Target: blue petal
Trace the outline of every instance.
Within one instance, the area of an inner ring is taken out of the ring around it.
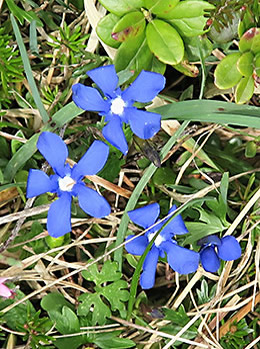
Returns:
[[[132,254],[134,255],[138,255],[138,256],[143,254],[149,242],[146,236],[138,236],[133,240],[128,243],[126,243],[125,248],[127,252]],[[131,235],[126,237],[126,241],[127,241],[135,236],[133,235]]]
[[[74,192],[78,194],[79,205],[83,211],[92,216],[97,218],[101,218],[106,216],[110,214],[111,210],[110,206],[104,197],[99,194],[94,190],[85,186],[83,183],[79,183],[81,184],[76,184],[73,189]]]
[[[160,212],[160,207],[158,203],[153,203],[131,211],[128,211],[127,213],[130,219],[136,224],[146,229],[153,225],[158,217]]]
[[[27,198],[32,198],[32,197],[40,195],[47,192],[55,192],[57,189],[57,181],[55,186],[55,184],[47,174],[40,170],[32,169],[30,169],[27,182],[27,195],[26,193]]]
[[[220,266],[220,261],[217,254],[216,255],[215,248],[211,246],[209,247],[207,247],[200,252],[200,255],[201,263],[203,267],[206,271],[214,273],[215,271],[216,273]]]
[[[163,89],[165,85],[165,81],[166,81],[164,76],[158,73],[145,71],[142,71],[132,84],[122,93],[122,97],[125,101],[130,100],[141,102],[145,103],[153,100],[156,95]]]
[[[118,78],[114,65],[106,65],[108,66],[99,67],[89,71],[87,73],[89,76],[103,92],[106,95],[112,97],[118,83]]]
[[[179,214],[171,220],[161,232],[161,233],[163,236],[167,235],[171,236],[176,235],[180,235],[188,233],[188,231],[180,214]],[[169,211],[168,214],[170,214],[176,210],[177,209],[176,205],[173,205]]]
[[[209,235],[207,236],[206,236],[198,241],[197,244],[199,246],[203,246],[203,245],[207,246],[212,245],[218,246],[221,245],[221,240],[215,235]]]
[[[62,236],[71,231],[71,196],[68,192],[64,192],[57,200],[52,203],[48,212],[47,221],[47,228],[49,235],[50,235],[55,238]]]
[[[53,133],[49,132],[43,132],[39,137],[37,144],[37,147],[42,155],[43,155],[53,169],[55,173],[62,177],[66,175],[65,167],[64,167],[66,159],[68,156],[68,150],[66,145],[61,138],[57,135]]]
[[[237,241],[235,237],[231,236],[226,236],[221,239],[221,245],[216,248],[218,248],[218,252],[219,258],[223,259],[221,260],[229,261],[238,259],[241,255],[241,248],[238,241]]]
[[[104,127],[102,132],[105,139],[115,147],[121,151],[125,156],[128,151],[128,146],[124,133],[122,129],[122,124],[120,118],[116,116],[110,119],[110,120],[105,127]]]
[[[97,141],[94,141],[90,147],[84,155],[77,164],[73,167],[72,172],[72,178],[76,180],[76,181],[82,178],[86,175],[94,175],[102,169],[106,162],[108,157],[109,151],[109,146],[104,143],[100,141],[96,140]]]
[[[140,138],[144,139],[148,139],[152,137],[160,130],[161,124],[161,118],[160,114],[148,112],[149,111],[139,110],[134,107],[130,107],[132,108],[125,108],[124,112],[125,116],[125,117],[128,121],[133,132],[135,134]]]
[[[160,248],[164,250],[167,254],[167,259],[169,264],[173,270],[181,274],[186,274],[191,273],[196,271],[198,267],[200,255],[196,252],[177,245],[177,244],[171,241],[165,241],[161,243]]]
[[[149,289],[153,287],[155,282],[155,278],[156,270],[159,254],[159,250],[157,247],[153,246],[146,256],[143,266],[143,271],[140,278],[140,284],[143,289]]]
[[[75,104],[82,109],[89,111],[94,111],[102,113],[105,113],[109,111],[110,106],[108,102],[104,100],[100,94],[97,89],[87,86],[82,85],[84,84],[77,83],[72,86],[72,89],[73,93],[72,98]]]

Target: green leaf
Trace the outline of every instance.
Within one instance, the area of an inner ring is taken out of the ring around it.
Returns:
[[[172,65],[180,63],[184,55],[184,45],[182,40],[180,36],[176,30],[169,24],[159,19],[155,19],[148,23],[147,30],[146,28],[146,33],[148,45],[150,49],[155,55],[159,60],[167,64],[172,64]]]
[[[175,182],[176,175],[174,173],[171,168],[166,167],[162,167],[157,169],[153,177],[153,182],[157,185],[174,184]]]
[[[114,311],[118,310],[120,313],[121,318],[125,318],[126,316],[125,304],[122,302],[124,302],[128,301],[129,297],[129,293],[126,289],[128,288],[128,285],[126,281],[122,280],[118,280],[113,283],[102,288],[100,292],[110,303],[111,305],[111,310]]]
[[[43,123],[45,123],[49,120],[49,116],[43,104],[38,90],[35,82],[27,53],[19,28],[13,15],[11,13],[11,20],[16,39],[18,44],[22,59],[26,76],[29,84],[34,101],[36,105],[39,110]]]
[[[246,31],[241,38],[239,44],[239,49],[242,53],[250,50],[255,54],[259,53],[260,51],[260,28],[256,28],[254,27]]]
[[[36,145],[38,138],[40,134],[34,134],[13,156],[7,165],[4,174],[6,179],[10,181],[12,180],[18,170],[24,165],[26,161],[30,159],[36,151]],[[43,127],[42,131],[54,131],[54,129],[58,127],[62,127],[64,124],[69,122],[73,119],[78,115],[82,114],[84,111],[76,106],[73,101],[67,105],[62,108],[56,113],[52,116],[52,127],[48,124]]]
[[[95,294],[87,293],[89,294],[84,294],[79,297],[80,304],[77,311],[78,315],[82,316],[86,316],[89,312],[91,307],[93,306],[92,319],[92,325],[94,325],[98,324],[102,326],[106,323],[106,319],[111,317],[111,312],[108,306],[104,304],[100,297],[101,296],[97,293],[93,293]]]
[[[3,320],[6,322],[6,326],[14,330],[19,330],[19,326],[23,327],[27,322],[29,317],[35,314],[36,312],[32,304],[29,300],[26,300],[26,301],[17,305],[13,308],[1,316],[1,320]],[[0,311],[8,306],[25,297],[24,293],[18,289],[16,289],[15,292],[16,296],[12,300],[11,298],[7,299],[2,297],[0,297]],[[14,287],[15,285],[11,286]]]
[[[143,0],[130,0],[132,1],[126,0],[119,0],[121,1],[113,0],[100,0],[99,2],[110,12],[115,14],[119,16],[121,16],[131,11],[142,8],[144,5]]]
[[[237,62],[237,67],[240,73],[245,76],[248,77],[253,74],[253,70],[254,68],[253,64],[254,56],[251,51],[246,51],[248,52],[244,52],[240,57]]]
[[[143,34],[146,25],[144,15],[139,11],[135,11],[127,14],[122,17],[117,23],[112,30],[112,38],[116,40],[116,41],[123,42],[128,40],[129,39],[134,39],[138,36],[142,34]]]
[[[174,11],[175,6],[179,3],[180,0],[144,0],[145,6],[151,12],[161,18],[165,18],[167,19],[172,18],[172,15]]]
[[[187,55],[189,61],[197,61],[201,59],[201,56],[204,60],[205,59],[210,56],[211,53],[213,49],[213,45],[209,39],[205,36],[198,36],[194,37],[185,37],[183,38],[185,46],[185,51]]]
[[[99,286],[103,283],[107,282],[108,281],[115,281],[120,279],[122,275],[118,270],[118,266],[116,262],[112,262],[108,260],[104,262],[103,266],[100,272],[99,271],[97,267],[97,264],[93,264],[89,266],[87,270],[82,271],[82,275],[86,280],[94,282],[97,286]]]
[[[193,100],[191,101],[184,101],[176,103],[173,103],[160,107],[151,110],[162,115],[162,119],[169,119],[188,120],[204,122],[210,122],[224,124],[231,124],[256,128],[260,128],[259,108],[246,105],[241,106],[234,103],[230,103],[221,101],[207,100]]]
[[[126,338],[121,338],[117,337],[120,333],[120,331],[112,331],[114,332],[98,334],[94,340],[94,343],[101,349],[105,349],[130,348],[137,345],[133,342],[133,341]]]
[[[204,15],[206,9],[214,9],[214,6],[205,1],[188,0],[179,2],[172,13],[172,16],[169,22],[175,26],[183,35],[188,37],[200,35],[206,32],[208,30],[204,30],[205,24],[206,26],[207,19]]]
[[[102,41],[106,44],[112,47],[117,48],[120,46],[120,42],[117,41],[112,38],[111,34],[114,27],[118,21],[119,21],[120,17],[112,13],[109,13],[109,14],[102,18],[98,23],[96,30],[97,34]]]
[[[129,293],[126,289],[128,286],[126,281],[120,279],[122,275],[118,270],[118,265],[116,262],[106,261],[103,266],[100,272],[99,272],[96,264],[90,265],[88,269],[82,272],[83,277],[88,281],[92,281],[96,284],[95,288],[96,292],[95,294],[84,294],[79,297],[79,300],[82,301],[78,309],[78,314],[86,316],[90,309],[91,305],[95,306],[94,307],[92,318],[93,324],[99,323],[101,326],[105,323],[107,318],[111,317],[111,312],[107,305],[103,303],[101,296],[103,296],[110,302],[112,311],[119,310],[121,317],[125,317],[126,313],[125,306],[123,302],[127,301],[129,297]],[[105,286],[101,285],[108,282],[113,282]]]
[[[33,21],[35,21],[37,25],[38,26],[42,27],[43,25],[43,24],[36,14],[32,11],[26,11],[17,6],[13,0],[6,0],[6,3],[10,11],[19,21],[22,26],[25,18],[30,24]]]
[[[238,84],[235,93],[235,100],[237,104],[243,104],[250,100],[254,92],[254,80],[252,76],[248,76],[250,77],[243,77]]]
[[[241,55],[241,54],[237,52],[238,53],[233,53],[225,57],[218,65],[216,69],[214,74],[215,78],[215,83],[217,87],[221,89],[225,89],[230,88],[234,86],[241,80],[242,76],[237,67],[237,63]]]
[[[206,223],[198,222],[185,222],[185,224],[190,233],[191,234],[187,236],[183,242],[183,245],[188,245],[193,244],[202,238],[206,236],[218,233],[224,229],[220,230],[218,226],[212,226]]]
[[[134,39],[127,40],[127,42],[123,42],[117,51],[114,61],[115,67],[117,71],[126,70],[134,70],[135,73],[132,79],[140,73],[142,69],[147,70],[152,63],[153,56],[147,44],[147,41],[144,34]]]
[[[61,312],[63,307],[65,306],[70,308],[73,309],[73,305],[66,300],[62,294],[55,292],[51,293],[50,293],[43,297],[41,301],[41,307],[48,312],[54,310]]]

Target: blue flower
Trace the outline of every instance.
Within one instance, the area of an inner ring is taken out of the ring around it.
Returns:
[[[219,269],[220,265],[220,259],[225,261],[229,261],[238,259],[241,255],[241,249],[239,244],[235,237],[231,236],[226,236],[220,239],[215,235],[209,235],[199,240],[197,244],[201,247],[200,253],[200,257],[201,263],[204,269],[209,272],[215,272]]]
[[[52,203],[48,212],[47,221],[47,230],[51,236],[57,238],[71,231],[71,204],[72,196],[78,196],[79,206],[89,215],[99,218],[109,215],[111,210],[109,205],[104,198],[91,188],[86,187],[82,180],[85,175],[94,175],[102,169],[107,159],[109,151],[109,147],[104,143],[100,141],[94,141],[90,147],[78,163],[71,168],[65,162],[68,155],[68,150],[66,145],[58,135],[50,132],[44,132],[39,136],[37,147],[40,152],[47,160],[53,169],[54,175],[49,176],[41,170],[30,169],[28,177],[27,188],[27,197],[30,198],[48,192],[57,193],[58,199]]]
[[[181,274],[187,274],[197,270],[199,261],[199,254],[195,252],[177,245],[176,241],[172,240],[173,235],[179,235],[186,234],[188,231],[180,215],[177,215],[165,226],[155,240],[145,259],[143,266],[143,271],[141,275],[140,282],[142,288],[147,289],[152,288],[155,282],[156,265],[159,257],[165,257],[165,253],[167,253],[167,260],[172,269]],[[154,224],[159,215],[160,207],[157,203],[153,203],[138,209],[127,212],[131,220],[145,229],[147,229]],[[128,252],[134,255],[142,255],[149,243],[153,238],[156,233],[165,223],[170,218],[168,218],[149,230],[142,236],[137,237],[133,240],[126,243],[125,247]],[[175,205],[169,210],[169,214],[177,210]],[[126,238],[127,241],[135,235],[131,235]]]
[[[128,152],[128,147],[122,127],[122,123],[129,123],[131,129],[139,138],[146,139],[153,137],[160,129],[161,116],[158,114],[140,110],[133,106],[135,101],[145,103],[150,101],[165,87],[165,79],[163,75],[154,72],[142,71],[132,84],[128,88],[123,91],[118,86],[118,77],[116,73],[114,65],[108,65],[91,70],[87,73],[103,93],[103,97],[97,89],[78,83],[72,86],[73,96],[73,100],[77,106],[85,110],[98,112],[100,115],[104,116],[107,123],[103,129],[103,135],[106,140],[121,151],[124,155]]]

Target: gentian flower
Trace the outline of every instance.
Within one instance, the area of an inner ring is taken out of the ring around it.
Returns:
[[[199,254],[195,252],[177,245],[177,242],[172,239],[175,234],[178,235],[186,234],[188,231],[180,215],[177,215],[165,226],[155,240],[145,259],[143,266],[143,271],[140,280],[140,284],[143,289],[147,289],[152,288],[155,282],[156,267],[159,257],[165,257],[165,253],[167,253],[167,260],[172,269],[181,274],[187,274],[197,270],[199,261]],[[147,229],[154,224],[159,215],[160,207],[157,203],[154,203],[128,212],[128,216],[132,221],[145,229]],[[142,236],[137,237],[133,240],[126,243],[125,247],[128,253],[135,255],[142,255],[150,242],[158,231],[165,223],[170,218],[168,218],[149,230]],[[175,205],[170,208],[168,215],[176,210]],[[127,241],[135,235],[131,235],[126,238]]]
[[[98,112],[101,116],[105,116],[105,122],[108,122],[103,129],[103,135],[106,140],[121,151],[124,155],[128,152],[128,147],[122,127],[123,123],[130,124],[131,129],[139,138],[146,139],[153,137],[160,129],[161,116],[159,114],[137,109],[133,105],[135,101],[145,103],[150,101],[165,87],[165,79],[163,75],[154,72],[142,71],[132,84],[128,88],[123,91],[118,86],[118,77],[116,73],[114,65],[108,65],[91,70],[87,73],[102,92],[102,96],[97,89],[78,83],[72,86],[73,95],[72,99],[77,106],[85,110]]]
[[[215,235],[210,235],[203,238],[196,243],[201,246],[200,255],[201,264],[206,271],[211,272],[215,272],[219,269],[220,265],[220,259],[225,261],[229,261],[238,259],[241,255],[241,249],[239,244],[235,237],[231,236],[226,236],[220,239]]]
[[[9,278],[1,277],[0,278],[0,296],[4,297],[5,298],[10,298],[12,296],[13,292],[5,285],[4,286],[4,282]]]
[[[37,148],[50,164],[54,171],[54,175],[49,176],[41,170],[30,169],[28,177],[27,188],[27,197],[30,198],[48,192],[57,193],[58,199],[52,203],[48,212],[47,221],[47,230],[51,236],[57,238],[71,231],[71,204],[72,196],[78,196],[79,206],[89,215],[99,218],[109,215],[111,210],[109,205],[105,199],[94,190],[85,186],[82,180],[85,175],[94,175],[102,169],[107,159],[109,151],[109,147],[104,143],[100,141],[94,141],[90,147],[78,163],[71,168],[65,162],[68,155],[68,150],[66,145],[58,135],[50,132],[43,132],[39,137],[37,144]]]

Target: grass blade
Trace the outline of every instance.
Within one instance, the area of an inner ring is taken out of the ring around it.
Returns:
[[[31,90],[32,96],[39,111],[42,119],[43,123],[47,123],[49,119],[49,116],[43,105],[40,95],[35,82],[30,64],[30,63],[22,37],[18,26],[16,21],[13,15],[12,14],[10,15],[13,28],[17,42],[21,55],[23,63],[26,76]]]

